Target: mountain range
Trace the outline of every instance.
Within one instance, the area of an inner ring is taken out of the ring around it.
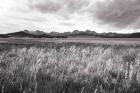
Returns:
[[[65,32],[61,33],[57,32],[53,32],[47,33],[43,31],[38,31],[40,30],[34,31],[25,30],[23,31],[16,32],[5,34],[0,34],[0,38],[4,38],[17,37],[21,38],[25,37],[32,38],[69,38],[80,37],[85,38],[83,37],[94,38],[98,38],[96,37],[101,38],[140,38],[140,34],[139,32],[135,33],[126,34],[116,33],[108,32],[110,33],[96,33],[98,32],[88,30],[84,31],[75,30],[72,32]]]

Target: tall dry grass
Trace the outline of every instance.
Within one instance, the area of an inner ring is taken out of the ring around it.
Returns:
[[[112,46],[107,46],[97,45],[99,46],[81,45],[77,46],[77,45],[66,46],[62,46],[50,47],[44,47],[46,46],[40,47],[23,47],[15,46],[7,50],[5,49],[0,52],[0,93],[139,93],[140,91],[140,48],[138,47],[118,46],[120,45]]]

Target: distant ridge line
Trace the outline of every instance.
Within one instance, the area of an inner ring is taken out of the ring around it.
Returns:
[[[43,31],[38,31],[40,30],[34,31],[25,30],[23,31],[16,32],[5,34],[0,34],[0,38],[4,38],[17,37],[21,38],[25,37],[32,38],[70,38],[79,37],[86,38],[84,37],[93,38],[140,38],[140,34],[139,32],[135,33],[126,34],[116,33],[108,32],[110,33],[96,33],[98,32],[88,30],[84,31],[75,30],[72,32],[65,32],[61,33],[57,32],[53,32],[47,33]]]

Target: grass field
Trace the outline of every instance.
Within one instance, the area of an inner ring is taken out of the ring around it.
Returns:
[[[126,45],[140,45],[140,38],[58,38],[60,39],[56,38],[51,39],[53,38],[48,39],[50,38],[45,39],[47,38],[38,38],[40,39],[36,38],[0,38],[0,43],[8,43],[23,44],[45,44],[50,42],[59,43],[79,43],[94,44],[92,43],[98,44],[102,44],[117,45],[121,45],[119,44]]]
[[[46,41],[42,39],[36,40],[30,39],[32,40],[22,39],[24,40],[18,39],[5,39],[1,39],[0,50],[0,93],[140,93],[140,52],[139,39],[126,39],[124,40],[120,39],[116,39],[110,40],[104,39],[88,40],[90,39],[83,40],[81,39],[78,41],[71,39],[71,41],[65,40],[52,40]]]

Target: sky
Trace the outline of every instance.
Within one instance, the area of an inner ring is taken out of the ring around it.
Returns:
[[[60,32],[71,32],[74,30],[79,30],[83,31],[88,30],[95,31],[99,33],[106,32],[130,33],[133,32],[140,32],[140,0],[0,0],[0,33],[8,33],[20,31],[25,30],[30,30],[32,31],[39,30],[47,32],[53,32],[51,31]]]

